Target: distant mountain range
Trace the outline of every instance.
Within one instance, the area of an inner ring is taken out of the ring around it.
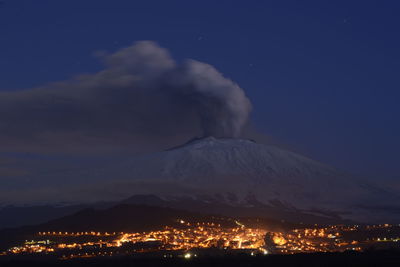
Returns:
[[[350,222],[334,215],[330,216],[320,216],[312,214],[303,213],[299,211],[283,208],[279,209],[261,203],[256,200],[252,201],[249,199],[247,206],[233,205],[219,201],[218,198],[213,199],[209,198],[203,200],[186,197],[177,197],[166,200],[154,195],[135,195],[118,202],[111,202],[64,206],[53,206],[49,205],[43,206],[28,206],[24,207],[10,206],[0,209],[0,230],[6,228],[18,228],[22,226],[31,226],[38,225],[66,217],[84,210],[98,210],[96,211],[106,210],[121,205],[141,205],[153,207],[168,208],[175,209],[187,212],[195,212],[201,214],[215,215],[236,217],[247,217],[251,218],[260,217],[266,220],[279,222],[298,223],[323,223],[327,224],[332,223],[343,223]]]

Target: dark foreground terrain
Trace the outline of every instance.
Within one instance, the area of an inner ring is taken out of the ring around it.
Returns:
[[[252,256],[240,256],[197,258],[188,259],[180,258],[167,259],[161,258],[136,258],[126,257],[122,258],[96,259],[57,260],[35,259],[0,259],[0,266],[4,267],[9,266],[39,266],[43,267],[50,266],[110,266],[114,267],[135,266],[225,266],[305,266],[309,267],[320,266],[352,266],[400,266],[400,251],[389,250],[387,251],[372,251],[361,253],[354,252],[336,253],[308,254],[284,255]]]

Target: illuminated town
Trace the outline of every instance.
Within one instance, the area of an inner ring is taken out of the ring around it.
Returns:
[[[23,244],[11,248],[1,253],[1,256],[46,255],[64,259],[98,257],[107,257],[127,255],[149,255],[163,257],[181,257],[185,258],[198,257],[202,255],[220,255],[230,253],[246,253],[250,255],[285,254],[323,252],[362,251],[373,248],[400,248],[400,226],[387,224],[375,225],[354,225],[350,226],[342,225],[319,226],[300,228],[279,232],[273,232],[265,229],[249,228],[236,220],[236,227],[223,227],[219,224],[207,222],[189,223],[179,219],[180,227],[166,227],[160,230],[154,231],[132,233],[118,232],[40,232],[36,234],[37,240],[26,240]]]

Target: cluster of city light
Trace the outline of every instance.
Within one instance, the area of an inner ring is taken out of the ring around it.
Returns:
[[[282,253],[287,254],[302,252],[337,252],[349,250],[361,251],[363,249],[376,242],[400,242],[400,237],[388,237],[364,238],[360,240],[350,240],[344,236],[346,232],[363,231],[368,231],[380,229],[387,230],[396,226],[388,224],[381,224],[379,225],[369,225],[365,226],[357,225],[333,225],[325,227],[318,227],[316,224],[315,228],[305,228],[297,229],[280,233],[275,233],[270,237],[274,245],[275,253]]]
[[[340,241],[340,236],[339,229],[333,227],[332,229],[324,228],[316,228],[294,229],[294,230],[281,233],[275,233],[271,236],[272,242],[276,245],[275,250],[276,253],[290,253],[309,252],[323,252],[338,251],[340,246],[339,239]]]
[[[233,228],[225,228],[215,225],[198,225],[181,229],[169,227],[167,227],[163,230],[140,233],[130,233],[123,234],[121,238],[115,241],[116,245],[120,246],[128,242],[134,243],[143,242],[157,241],[162,244],[162,248],[168,250],[188,250],[194,248],[205,248],[216,247],[234,249],[256,249],[261,248],[264,244],[264,236],[267,231],[260,229],[254,229],[241,227]]]
[[[60,236],[58,237],[67,236],[77,236],[75,237],[82,236],[114,236],[120,234],[125,234],[122,232],[109,232],[111,233],[105,232],[88,231],[82,232],[72,232],[52,231],[48,231],[46,232],[39,232],[38,234],[41,236]]]
[[[55,249],[54,248],[47,245],[42,245],[35,243],[37,244],[26,244],[23,246],[17,247],[13,247],[8,251],[14,254],[27,253],[50,253],[55,251]],[[6,255],[6,253],[3,254]]]
[[[249,228],[236,220],[236,227],[224,227],[218,224],[207,222],[188,223],[178,218],[179,226],[175,227],[165,227],[161,230],[131,233],[123,232],[98,232],[94,231],[82,232],[39,232],[38,236],[46,239],[41,241],[27,240],[23,245],[11,248],[0,255],[43,253],[47,254],[67,252],[68,256],[63,255],[64,258],[106,256],[111,256],[122,253],[135,253],[155,251],[186,251],[185,258],[195,256],[188,251],[196,249],[218,248],[228,250],[249,250],[251,254],[260,253],[264,254],[273,253],[288,254],[314,252],[333,252],[349,250],[361,250],[369,245],[381,242],[400,242],[400,237],[393,235],[399,232],[399,227],[387,224],[363,226],[357,225],[334,225],[322,227],[302,228],[279,232],[273,232],[257,228]],[[346,233],[357,234],[363,231],[378,231],[383,234],[392,233],[387,236],[380,236],[368,238],[361,237],[356,240],[346,238]]]

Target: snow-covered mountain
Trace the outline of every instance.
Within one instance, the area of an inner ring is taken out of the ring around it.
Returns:
[[[101,201],[116,202],[135,196],[155,196],[131,198],[130,202],[144,204],[150,200],[151,204],[187,209],[211,211],[231,216],[237,212],[239,216],[261,216],[292,220],[305,221],[304,215],[311,216],[309,222],[314,220],[312,216],[349,219],[368,222],[400,222],[400,198],[398,192],[391,192],[331,167],[295,153],[273,146],[260,144],[250,140],[238,139],[219,139],[208,137],[193,140],[183,145],[167,150],[146,155],[120,159],[90,168],[40,175],[43,180],[49,181],[45,189],[29,189],[25,195],[31,199],[30,204],[37,200],[39,204],[48,199],[57,199],[66,203],[92,203]],[[63,188],[51,187],[52,178],[66,182]]]
[[[219,201],[237,206],[254,205],[254,201],[270,207],[289,210],[295,210],[319,215],[340,216],[344,218],[363,220],[372,220],[377,216],[381,219],[385,216],[394,216],[393,211],[400,198],[394,194],[369,184],[361,179],[348,175],[333,168],[295,153],[272,146],[260,144],[249,140],[237,139],[218,139],[210,137],[190,141],[184,145],[142,157],[129,159],[117,164],[105,167],[89,174],[97,181],[106,180],[113,176],[113,183],[103,190],[104,195],[118,192],[120,197],[136,194],[153,194],[168,199],[179,197],[193,198],[205,201]]]

